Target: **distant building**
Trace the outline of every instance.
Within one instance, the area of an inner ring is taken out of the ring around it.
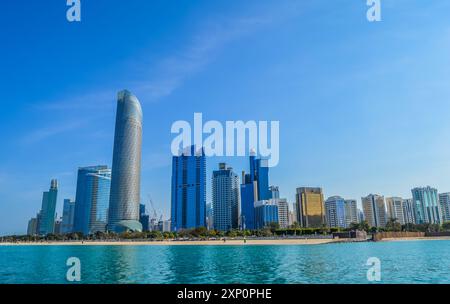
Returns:
[[[279,224],[278,213],[278,205],[276,200],[269,199],[271,200],[267,200],[255,202],[255,219],[256,229],[262,229],[268,227],[272,224]]]
[[[233,172],[232,167],[227,167],[225,163],[219,163],[219,170],[213,171],[212,180],[212,199],[213,215],[214,229],[221,231],[228,231],[239,228],[240,206],[239,181],[239,176]]]
[[[387,215],[385,205],[385,201],[383,196],[370,194],[366,197],[362,197],[362,203],[364,214],[365,219],[371,227],[376,227],[385,228],[387,221]]]
[[[213,230],[214,228],[214,223],[213,212],[212,203],[208,203],[206,206],[206,221],[207,229],[209,230]]]
[[[170,232],[171,230],[171,221],[169,220],[165,220],[167,221],[163,221],[163,232]]]
[[[279,199],[280,197],[279,187],[277,186],[270,186],[269,190],[271,194],[271,198],[275,199]]]
[[[38,226],[38,234],[41,235],[54,234],[57,198],[58,188],[58,184],[56,179],[51,181],[51,186],[49,191],[43,193],[42,205],[41,210],[39,215]]]
[[[276,202],[278,207],[278,220],[280,228],[285,229],[289,227],[289,205],[286,199],[281,199],[277,198],[275,199],[271,199]]]
[[[37,235],[37,226],[38,228],[37,218],[31,218],[28,223],[27,231],[27,235],[31,235],[32,236]]]
[[[427,187],[420,187],[412,189],[413,201],[415,209],[416,215],[416,224],[440,224],[443,222],[439,202],[438,194],[438,190],[429,186]]]
[[[449,222],[450,220],[450,193],[441,193],[443,194],[439,194],[439,201],[442,214],[442,218],[443,222]]]
[[[329,227],[336,228],[344,228],[347,226],[346,223],[345,200],[339,196],[334,196],[329,198],[325,202],[325,208],[326,220]]]
[[[268,175],[269,169],[267,160],[257,159],[254,152],[252,152],[249,158],[250,162],[250,169],[249,173],[242,172],[241,197],[241,220],[243,229],[256,229],[255,218],[255,202],[264,200],[268,200],[272,198],[272,193],[269,188],[269,179]]]
[[[55,221],[55,225],[54,234],[57,235],[61,235],[61,228],[62,220],[57,220]]]
[[[171,208],[171,227],[173,231],[201,227],[206,227],[206,159],[203,147],[197,151],[195,146],[189,147],[178,156],[173,156],[172,165],[172,185]]]
[[[78,169],[75,210],[74,223],[73,232],[81,232],[85,235],[93,234],[97,232],[106,232],[107,228],[110,197],[111,177],[111,170],[105,165],[98,166],[82,167]]]
[[[63,212],[63,214],[61,226],[61,234],[65,234],[73,232],[74,225],[75,211],[75,202],[70,200],[71,199],[64,199]]]
[[[396,219],[401,225],[405,225],[406,223],[403,207],[403,199],[399,197],[388,197],[390,198],[386,198],[386,202],[388,219]]]
[[[296,198],[297,220],[301,227],[306,227],[319,228],[325,226],[325,213],[323,193],[321,188],[301,187],[297,189]]]
[[[356,224],[360,222],[359,219],[357,204],[357,201],[352,199],[348,200],[345,200],[345,211],[346,223],[346,227],[350,227],[351,224]]]
[[[406,225],[407,224],[412,224],[416,223],[415,217],[415,213],[413,201],[412,199],[404,199],[403,202],[402,207],[403,205],[403,212]]]
[[[142,227],[142,231],[150,231],[149,224],[150,219],[146,212],[146,209],[145,204],[140,204],[139,221],[141,223]]]
[[[362,210],[358,208],[358,222],[360,223],[366,220],[365,219],[365,218],[363,210]]]

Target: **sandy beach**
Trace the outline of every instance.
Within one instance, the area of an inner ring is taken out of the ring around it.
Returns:
[[[56,242],[40,242],[30,243],[26,242],[18,243],[0,243],[0,246],[187,246],[191,245],[210,246],[234,246],[238,245],[242,246],[263,245],[316,245],[336,242],[336,240],[330,239],[281,239],[279,240],[247,240],[245,244],[243,240],[228,240],[224,242],[220,240],[198,241],[83,241],[85,242],[78,241]]]

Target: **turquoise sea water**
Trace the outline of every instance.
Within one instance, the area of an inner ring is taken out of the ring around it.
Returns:
[[[365,264],[370,257],[378,257],[381,262],[382,283],[450,283],[450,241],[413,241],[411,242],[355,243],[299,246],[295,245],[278,246],[0,246],[0,283],[66,283],[67,259],[71,257],[78,257],[81,262],[81,283],[255,283],[368,283],[366,274],[369,267]]]

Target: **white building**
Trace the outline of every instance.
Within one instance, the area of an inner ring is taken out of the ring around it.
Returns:
[[[352,200],[345,200],[344,207],[345,205],[345,213],[346,223],[346,227],[348,227],[353,223],[359,223],[358,217],[358,213],[357,202],[358,201],[350,199]]]
[[[403,199],[399,197],[388,197],[390,198],[386,198],[386,202],[388,219],[395,219],[402,225],[406,224],[406,222],[403,209]]]
[[[278,217],[280,228],[281,228],[285,229],[289,227],[289,207],[288,203],[286,199],[275,199],[276,202],[277,200],[278,210]]]

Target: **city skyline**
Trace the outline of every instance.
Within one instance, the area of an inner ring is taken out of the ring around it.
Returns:
[[[323,187],[325,198],[336,195],[357,200],[371,192],[390,197],[411,198],[411,188],[430,185],[442,192],[450,192],[450,178],[446,175],[450,168],[449,145],[445,140],[450,124],[443,118],[450,113],[447,63],[450,47],[446,12],[450,7],[450,3],[421,3],[417,1],[399,1],[385,4],[383,22],[371,25],[365,18],[366,6],[350,1],[301,4],[289,0],[278,6],[262,1],[240,4],[180,4],[184,9],[172,8],[162,2],[144,3],[142,8],[119,4],[105,12],[101,3],[84,3],[84,18],[80,25],[68,24],[56,5],[40,11],[37,2],[24,6],[10,1],[0,13],[5,29],[0,35],[9,47],[1,51],[3,70],[10,72],[0,75],[4,93],[0,140],[6,143],[0,152],[0,235],[24,233],[26,224],[39,208],[42,193],[53,177],[59,181],[57,212],[62,215],[63,199],[75,199],[77,168],[101,164],[112,165],[114,111],[116,91],[126,86],[140,98],[146,117],[146,127],[143,135],[141,196],[143,204],[149,193],[154,199],[156,209],[168,218],[170,213],[170,125],[177,119],[190,120],[194,112],[203,112],[206,120],[280,120],[280,165],[271,169],[270,184],[279,186],[282,197],[293,203],[297,186]],[[208,161],[206,180],[210,180],[213,169],[221,162],[226,162],[237,171],[247,168],[247,158],[215,158]],[[211,203],[211,188],[207,186],[207,202]]]

